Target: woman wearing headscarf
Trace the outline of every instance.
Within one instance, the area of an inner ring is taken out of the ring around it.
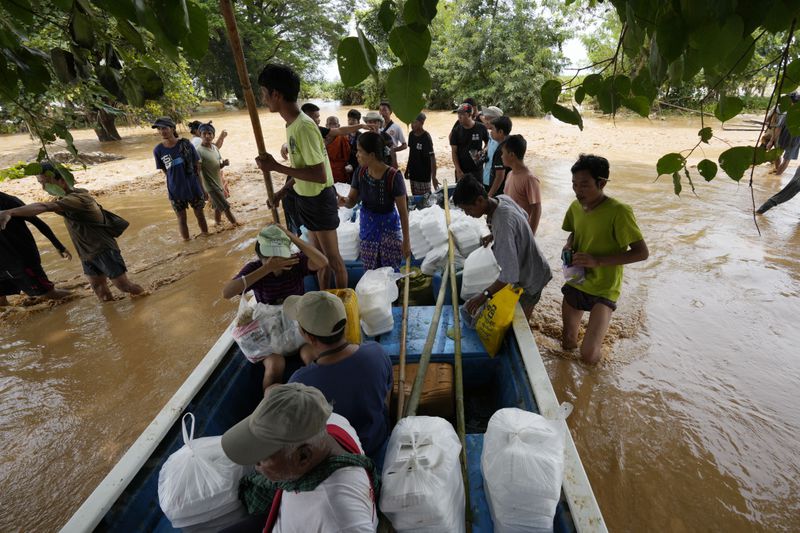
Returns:
[[[210,122],[199,125],[198,130],[202,143],[196,148],[200,158],[204,190],[208,193],[214,212],[215,224],[219,226],[223,212],[233,226],[239,225],[231,211],[226,192],[227,188],[221,168],[230,165],[227,159],[223,160],[218,148],[213,142],[215,135],[215,129]]]

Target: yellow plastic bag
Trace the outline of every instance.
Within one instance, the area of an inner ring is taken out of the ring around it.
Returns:
[[[330,289],[326,291],[338,296],[345,306],[347,321],[345,329],[345,339],[349,342],[355,344],[361,344],[361,331],[358,300],[355,290],[347,288],[348,289]]]
[[[522,287],[514,289],[510,284],[504,287],[492,296],[485,305],[476,323],[476,330],[488,354],[493,357],[497,354],[502,344],[503,339],[513,320],[516,305],[523,291]]]

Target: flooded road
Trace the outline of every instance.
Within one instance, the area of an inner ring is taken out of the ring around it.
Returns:
[[[627,267],[622,296],[611,326],[604,362],[596,369],[585,368],[560,351],[560,273],[547,288],[531,322],[559,399],[576,404],[569,423],[610,531],[791,531],[800,515],[800,414],[794,405],[800,380],[800,333],[793,323],[800,306],[800,200],[777,207],[759,219],[762,235],[758,235],[750,214],[750,190],[722,176],[698,187],[697,198],[686,187],[681,198],[673,196],[671,179],[654,180],[654,162],[661,154],[693,146],[698,123],[684,119],[611,121],[588,119],[585,131],[544,120],[514,119],[514,131],[528,138],[528,160],[542,181],[544,204],[538,240],[554,268],[566,235],[559,227],[572,196],[569,167],[580,151],[608,155],[613,169],[607,193],[633,206],[652,254],[647,262]],[[100,203],[133,222],[119,242],[133,279],[152,291],[149,297],[100,305],[85,285],[78,259],[66,263],[35,230],[47,273],[61,287],[75,288],[76,298],[60,305],[17,306],[0,314],[0,487],[0,531],[53,531],[62,525],[193,369],[235,313],[235,305],[220,298],[221,286],[251,255],[253,236],[268,219],[261,176],[251,163],[255,150],[245,113],[213,115],[214,124],[231,132],[221,152],[231,160],[233,210],[245,226],[180,243],[162,179],[153,171],[152,146],[159,141],[150,129],[122,128],[123,142],[99,145],[90,131],[74,132],[80,150],[119,153],[128,159],[98,165],[77,173],[79,182],[93,191],[106,191]],[[432,132],[440,164],[450,159],[446,139],[455,115],[431,111],[426,127]],[[0,159],[5,166],[35,154],[36,148],[24,136],[6,137]],[[757,206],[790,178],[793,168],[783,177],[767,176],[764,167],[757,169],[755,190]],[[279,117],[262,115],[268,150],[277,150],[284,138]],[[0,183],[0,189],[31,201],[42,196],[30,179],[17,183]],[[56,215],[43,217],[68,244],[64,225]],[[727,142],[745,142],[754,134],[718,132]],[[328,105],[321,115],[336,114],[343,120],[347,111]],[[719,141],[706,149],[710,158],[728,146]],[[452,170],[442,170],[439,177],[452,177]],[[190,215],[190,232],[198,233]]]

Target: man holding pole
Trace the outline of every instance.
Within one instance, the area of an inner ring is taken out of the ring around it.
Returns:
[[[313,243],[328,258],[329,268],[318,272],[320,288],[325,289],[332,287],[347,288],[347,272],[339,251],[336,230],[339,223],[337,197],[333,184],[332,172],[322,136],[315,122],[300,110],[297,101],[300,85],[300,78],[290,67],[269,63],[262,71],[258,78],[263,103],[273,112],[278,112],[286,122],[287,142],[291,167],[280,165],[270,153],[255,159],[261,171],[277,171],[291,176],[282,191],[275,195],[275,204],[292,188],[297,194],[297,213],[301,223],[308,229]],[[335,281],[329,279],[332,270]]]

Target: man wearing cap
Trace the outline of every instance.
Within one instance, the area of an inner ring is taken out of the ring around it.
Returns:
[[[408,141],[409,149],[409,157],[405,176],[410,180],[412,195],[423,195],[431,192],[431,183],[436,190],[440,185],[436,177],[436,161],[431,135],[423,128],[426,117],[425,113],[420,113],[412,123]]]
[[[318,249],[299,238],[280,224],[272,224],[262,229],[256,239],[255,251],[258,258],[247,263],[233,279],[227,282],[223,289],[223,297],[228,299],[252,290],[257,302],[272,305],[281,305],[288,296],[304,294],[304,276],[327,267],[328,261]],[[285,368],[285,358],[279,354],[264,354],[263,364],[265,368],[263,383],[265,389],[271,385],[282,381]],[[293,242],[301,251],[297,254],[293,254],[291,248]]]
[[[144,289],[128,279],[126,266],[115,238],[108,232],[105,223],[105,216],[94,198],[84,189],[72,188],[63,177],[60,170],[50,162],[41,162],[41,172],[36,178],[45,190],[54,185],[62,189],[65,193],[52,202],[42,202],[29,204],[0,212],[0,230],[4,229],[11,217],[31,217],[47,212],[54,212],[64,217],[64,221],[82,264],[84,273],[87,277],[94,292],[100,301],[113,301],[114,298],[108,286],[109,278],[115,287],[134,296],[146,294]]]
[[[491,121],[503,115],[502,110],[495,106],[490,106],[483,109],[480,118],[482,124],[487,128],[487,133],[491,128]],[[492,162],[499,144],[490,134],[486,148],[485,159],[488,163]],[[486,164],[483,167],[482,181],[484,186],[488,191],[491,185],[492,164]]]
[[[486,127],[473,119],[473,107],[469,104],[461,104],[457,110],[458,116],[458,123],[451,132],[449,139],[455,171],[456,181],[460,180],[466,173],[476,173],[480,177],[483,172],[483,154],[489,139]]]
[[[270,481],[269,485],[277,491],[272,501],[264,531],[268,533],[347,532],[359,533],[375,532],[378,523],[375,499],[375,466],[363,453],[358,441],[347,421],[333,413],[331,407],[319,390],[297,383],[273,386],[252,414],[225,432],[221,440],[224,453],[234,462],[244,465],[254,465],[258,473]]]
[[[344,335],[347,320],[344,305],[338,297],[330,293],[317,291],[300,296],[289,296],[284,303],[284,311],[287,317],[298,321],[307,343],[302,350],[305,359],[311,359],[315,362],[296,371],[289,379],[289,383],[297,382],[318,388],[333,405],[335,412],[345,417],[353,425],[362,443],[366,454],[377,460],[381,460],[389,433],[388,401],[393,382],[391,361],[380,344],[373,342],[357,345],[347,342]]]
[[[261,171],[275,171],[287,175],[286,185],[280,194],[288,194],[288,189],[293,188],[296,193],[296,210],[300,223],[308,229],[312,243],[328,258],[329,267],[318,271],[318,280],[321,288],[337,287],[347,288],[347,271],[340,253],[336,229],[339,224],[338,197],[333,186],[333,177],[330,164],[321,134],[316,123],[301,110],[297,103],[300,86],[300,78],[292,69],[284,65],[268,64],[259,75],[262,101],[273,112],[279,113],[286,122],[288,153],[291,166],[280,165],[270,153],[257,157],[256,161]],[[275,200],[280,201],[282,195],[276,195]],[[330,279],[332,273],[336,281]]]
[[[201,184],[202,169],[199,155],[190,141],[177,136],[175,123],[170,117],[160,117],[153,123],[152,128],[158,130],[163,140],[153,150],[156,166],[166,175],[168,196],[178,221],[180,235],[184,241],[190,240],[186,211],[191,205],[202,235],[208,235],[208,228],[203,210],[207,196]]]
[[[388,152],[384,162],[388,165],[394,168],[398,168],[396,152],[392,151],[393,141],[389,134],[383,131],[384,120],[378,111],[369,111],[364,116],[364,121],[366,125],[381,135],[388,148],[387,152]]]

